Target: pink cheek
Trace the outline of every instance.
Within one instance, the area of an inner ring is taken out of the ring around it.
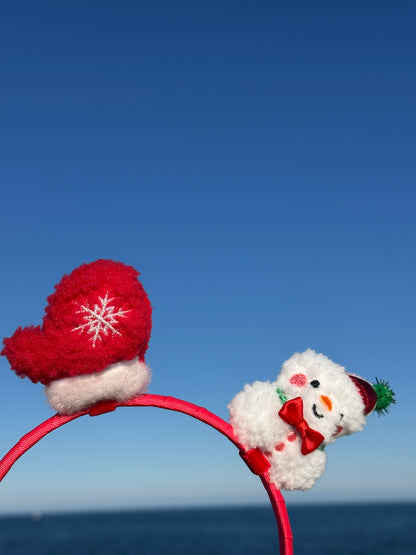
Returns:
[[[297,373],[299,374],[292,375],[290,379],[289,378],[289,383],[297,386],[298,387],[304,387],[307,383],[308,380],[306,375],[301,373]]]

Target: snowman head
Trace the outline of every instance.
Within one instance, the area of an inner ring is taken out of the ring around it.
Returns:
[[[304,416],[310,427],[321,433],[326,444],[332,442],[338,437],[362,430],[365,423],[367,414],[373,410],[377,401],[377,394],[369,383],[356,376],[349,375],[343,367],[335,363],[325,356],[309,349],[302,353],[297,353],[284,363],[276,382],[279,394],[284,399],[302,398]]]

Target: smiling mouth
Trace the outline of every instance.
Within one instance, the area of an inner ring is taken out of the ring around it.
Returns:
[[[312,407],[313,412],[316,417],[319,418],[323,418],[324,415],[317,412],[317,408],[315,403]]]

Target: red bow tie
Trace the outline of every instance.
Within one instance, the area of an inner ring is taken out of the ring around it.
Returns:
[[[301,397],[297,397],[284,403],[278,414],[285,422],[295,427],[301,436],[302,442],[301,451],[304,456],[316,450],[324,440],[324,436],[314,429],[310,428],[303,416],[303,401]]]

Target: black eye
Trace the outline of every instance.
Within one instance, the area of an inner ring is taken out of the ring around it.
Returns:
[[[320,382],[318,380],[314,380],[310,382],[310,385],[315,388],[318,388],[320,386]]]

